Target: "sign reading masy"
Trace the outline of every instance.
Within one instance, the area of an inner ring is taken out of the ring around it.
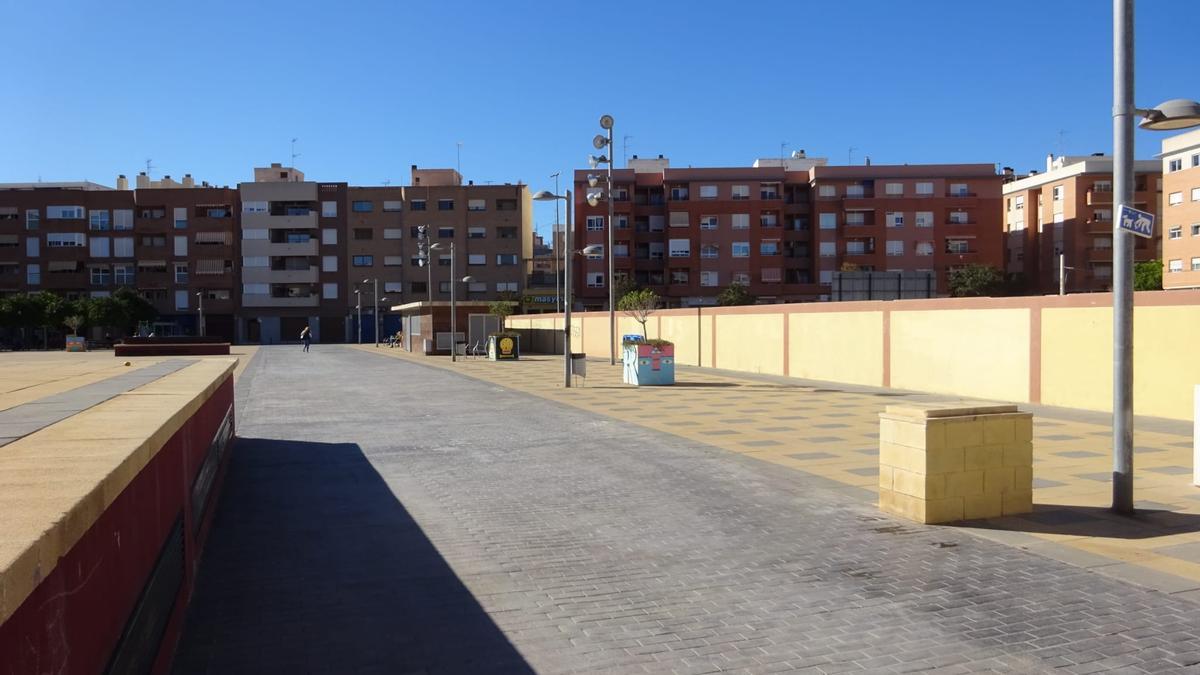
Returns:
[[[1126,205],[1121,205],[1118,210],[1117,218],[1119,227],[1143,238],[1153,238],[1155,217],[1152,213],[1135,209]]]

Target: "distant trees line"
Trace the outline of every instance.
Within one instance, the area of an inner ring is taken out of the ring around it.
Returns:
[[[118,335],[128,335],[142,322],[154,321],[158,315],[152,304],[128,287],[120,287],[109,296],[68,299],[51,292],[21,293],[0,297],[0,325],[12,339],[19,338],[22,344],[29,346],[40,332],[42,347],[47,346],[51,332],[69,329],[74,336],[84,327],[99,327]]]

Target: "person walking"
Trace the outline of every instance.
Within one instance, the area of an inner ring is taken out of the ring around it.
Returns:
[[[303,343],[303,351],[307,353],[309,350],[312,338],[311,333],[309,326],[305,326],[300,335],[300,338]]]

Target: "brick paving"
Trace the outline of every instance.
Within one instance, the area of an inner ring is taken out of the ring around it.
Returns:
[[[919,526],[885,517],[858,498],[830,488],[828,480],[437,369],[339,347],[319,347],[307,355],[292,347],[263,348],[238,383],[240,435],[174,668],[179,673],[296,672],[911,672],[1200,672],[1200,605],[949,528]],[[520,377],[520,364],[498,364]]]

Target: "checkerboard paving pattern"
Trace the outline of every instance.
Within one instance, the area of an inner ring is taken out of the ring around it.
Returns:
[[[599,361],[589,364],[588,377],[569,390],[562,386],[562,357],[533,356],[510,362],[418,356],[396,349],[360,348],[367,351],[449,369],[467,376],[814,475],[857,490],[865,501],[875,501],[878,490],[878,415],[888,403],[939,398],[931,395],[810,385],[798,379],[793,386],[750,376],[739,377],[689,367],[678,367],[676,387],[633,387],[621,384],[621,369]],[[1191,544],[1200,545],[1200,488],[1191,485],[1191,440],[1184,435],[1136,430],[1135,483],[1140,512],[1133,520],[1107,512],[1111,499],[1111,433],[1107,425],[1034,414],[1034,513],[959,525],[979,535],[1035,551],[1105,573],[1200,601],[1200,563]]]

